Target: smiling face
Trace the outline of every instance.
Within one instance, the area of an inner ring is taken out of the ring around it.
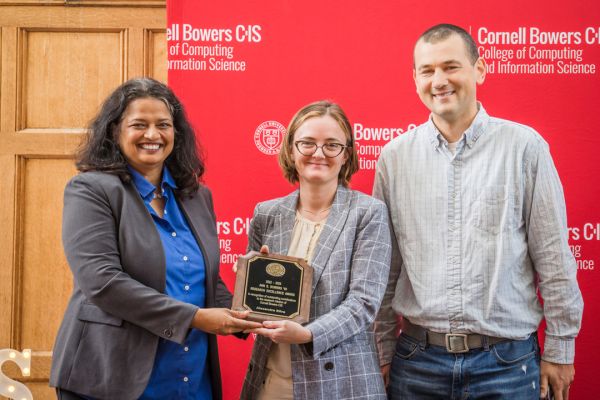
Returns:
[[[128,105],[123,114],[119,129],[118,140],[119,146],[129,165],[139,172],[152,182],[156,176],[160,177],[164,162],[171,153],[174,146],[174,130],[172,117],[165,103],[158,99],[149,97],[134,100]]]
[[[300,153],[294,145],[293,152],[294,163],[300,184],[328,184],[337,185],[340,171],[348,157],[347,152],[343,151],[339,156],[333,158],[325,157],[320,147],[312,156],[306,156]],[[310,118],[303,122],[294,135],[294,142],[300,141],[313,142],[320,146],[329,143],[337,143],[345,146],[348,139],[337,121],[330,116],[326,115],[325,116]]]
[[[452,33],[448,38],[434,43],[427,42],[420,38],[414,49],[414,65],[413,76],[415,81],[417,92],[421,100],[432,113],[434,122],[439,126],[456,126],[469,125],[477,113],[476,86],[484,82],[485,74],[485,62],[480,58],[473,64],[468,55],[466,45],[460,36]]]

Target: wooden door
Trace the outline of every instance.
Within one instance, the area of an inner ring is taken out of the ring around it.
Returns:
[[[0,0],[0,308],[0,349],[32,349],[31,376],[24,379],[14,363],[5,363],[2,370],[7,376],[25,383],[36,399],[55,398],[53,390],[47,387],[54,339],[72,288],[72,278],[62,250],[60,235],[62,212],[62,194],[66,181],[76,173],[73,164],[73,153],[89,120],[96,112],[102,100],[116,87],[127,79],[140,76],[151,76],[166,82],[166,13],[164,0],[30,0],[12,1]]]

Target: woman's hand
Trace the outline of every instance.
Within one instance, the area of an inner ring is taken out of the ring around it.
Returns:
[[[191,327],[198,329],[211,334],[227,335],[241,331],[259,328],[263,325],[259,323],[245,320],[248,315],[249,311],[236,311],[224,308],[199,308],[192,321]]]
[[[268,255],[269,251],[269,249],[267,245],[262,245],[260,249],[260,253],[264,255]],[[239,261],[235,260],[237,261],[233,264],[232,269],[234,273],[237,273],[238,268],[237,266],[237,262]]]
[[[286,320],[282,321],[264,321],[262,327],[244,331],[246,332],[255,333],[269,338],[276,343],[299,344],[308,343],[312,341],[312,332],[298,323],[293,321]]]

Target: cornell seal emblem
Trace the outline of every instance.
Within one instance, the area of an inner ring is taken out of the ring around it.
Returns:
[[[270,275],[276,277],[280,277],[284,275],[285,273],[285,269],[281,264],[277,263],[269,263],[266,268],[266,272]]]
[[[276,121],[266,121],[259,125],[255,131],[254,136],[254,141],[257,148],[265,154],[270,155],[278,154],[282,144],[286,129],[282,124]]]

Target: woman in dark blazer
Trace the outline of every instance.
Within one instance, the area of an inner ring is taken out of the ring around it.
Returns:
[[[259,324],[243,320],[247,314],[229,311],[231,296],[219,276],[219,251],[214,211],[210,191],[198,182],[205,168],[197,154],[195,137],[181,104],[169,88],[155,80],[144,78],[127,81],[110,95],[90,127],[88,136],[78,155],[77,168],[81,172],[68,183],[65,190],[63,222],[63,243],[68,262],[74,277],[74,289],[54,346],[50,385],[56,387],[58,397],[64,399],[200,399],[221,398],[220,373],[215,334],[228,334],[255,327]]]
[[[300,184],[298,190],[284,197],[260,203],[256,206],[250,226],[248,249],[300,257],[308,260],[314,271],[309,322],[304,326],[292,321],[268,321],[253,332],[258,334],[242,391],[241,399],[385,399],[386,395],[378,361],[372,326],[386,288],[391,252],[387,210],[382,202],[347,187],[351,176],[358,170],[358,160],[350,123],[340,106],[330,102],[322,101],[304,106],[293,118],[287,131],[279,157],[279,162],[287,181]]]

